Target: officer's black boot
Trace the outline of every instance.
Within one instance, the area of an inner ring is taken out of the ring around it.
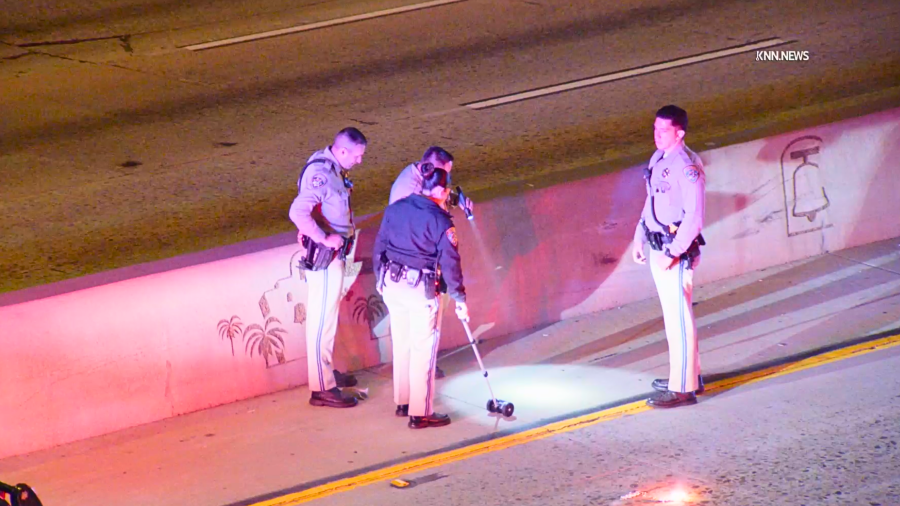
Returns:
[[[697,400],[695,394],[692,392],[684,393],[667,391],[658,393],[654,396],[647,400],[647,404],[652,407],[661,408],[671,408],[686,405],[696,404]]]
[[[337,370],[334,370],[334,375],[336,382],[337,387],[344,388],[356,386],[358,382],[356,378],[351,374],[344,374]]]
[[[359,401],[354,397],[344,397],[339,388],[335,387],[329,390],[320,392],[312,392],[312,394],[309,403],[314,406],[319,406],[341,408],[355,407]]]
[[[431,415],[425,416],[410,416],[410,420],[408,424],[409,428],[418,429],[430,427],[437,427],[449,425],[451,421],[449,415],[438,413],[432,413]]]
[[[409,405],[407,404],[403,404],[405,405],[398,405],[395,412],[396,416],[400,417],[404,417],[408,416],[408,411]]]
[[[651,385],[654,389],[660,392],[664,392],[668,391],[668,379],[655,379]],[[694,393],[698,395],[704,393],[705,389],[704,383],[702,377],[698,375],[698,389]]]

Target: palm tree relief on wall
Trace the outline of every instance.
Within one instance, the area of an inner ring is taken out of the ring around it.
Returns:
[[[281,323],[277,318],[271,317],[266,320],[264,325],[254,324],[247,326],[244,333],[245,341],[245,352],[249,352],[252,359],[254,352],[263,357],[267,368],[269,367],[269,358],[273,356],[279,365],[285,363],[284,342],[285,329],[274,326]]]
[[[834,226],[828,221],[826,210],[832,205],[824,185],[825,177],[819,164],[824,146],[823,140],[816,136],[803,136],[790,142],[783,151],[781,159],[787,233],[789,237],[825,229]]]
[[[234,355],[234,340],[239,337],[242,337],[243,333],[242,323],[240,319],[236,314],[228,320],[220,320],[217,326],[220,338],[229,340],[233,357]]]
[[[278,279],[273,283],[272,288],[263,292],[258,301],[262,323],[245,326],[236,315],[229,320],[221,320],[218,325],[219,336],[232,342],[238,337],[243,338],[246,356],[262,356],[267,367],[275,367],[299,360],[306,361],[305,330],[307,319],[307,286],[304,270],[300,268],[300,261],[305,252],[301,248],[293,252],[286,264],[287,276]],[[340,297],[346,296],[359,275],[363,263],[354,261],[356,246],[349,254],[344,268],[344,291]],[[370,313],[374,315],[380,314],[376,302]]]
[[[353,312],[353,317],[357,322],[365,324],[369,330],[370,339],[378,339],[374,331],[373,325],[387,315],[387,307],[381,298],[376,293],[366,297],[359,296],[354,303]]]

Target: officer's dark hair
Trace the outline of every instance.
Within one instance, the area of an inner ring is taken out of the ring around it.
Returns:
[[[339,132],[336,137],[343,137],[351,141],[354,145],[361,146],[367,146],[367,139],[361,131],[354,127],[348,127],[343,129]]]
[[[450,183],[449,174],[445,169],[436,168],[430,163],[425,162],[419,165],[423,176],[422,189],[424,191],[430,191],[436,187],[448,188]]]
[[[453,155],[441,147],[435,146],[430,146],[424,153],[421,159],[424,162],[439,163],[442,165],[452,162],[454,159]]]
[[[666,105],[658,110],[656,114],[657,118],[665,119],[671,121],[672,125],[686,132],[687,132],[688,123],[688,119],[686,111],[674,105]]]

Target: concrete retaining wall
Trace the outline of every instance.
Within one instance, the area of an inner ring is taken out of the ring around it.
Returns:
[[[297,248],[282,236],[280,246],[243,248],[251,252],[234,256],[220,251],[124,269],[99,276],[0,295],[0,342],[6,359],[0,367],[0,458],[24,453],[307,383],[304,337],[306,291],[302,273],[293,268]],[[707,177],[706,246],[696,277],[697,284],[900,235],[900,108],[874,115],[710,151],[692,145],[705,161]],[[623,171],[479,203],[475,222],[456,217],[475,332],[490,338],[655,296],[649,270],[630,261],[630,242],[644,197],[641,166]],[[370,252],[380,216],[363,225],[353,260],[348,265],[336,349],[338,368],[353,370],[390,360],[389,317],[374,289]],[[455,347],[466,339],[451,310],[444,318],[442,348]]]

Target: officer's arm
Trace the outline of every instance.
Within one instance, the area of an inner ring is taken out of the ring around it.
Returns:
[[[442,235],[438,243],[438,247],[439,263],[442,275],[447,286],[447,294],[458,302],[466,302],[466,296],[462,272],[460,255],[458,249],[458,242],[455,227],[451,226]]]
[[[669,248],[669,253],[674,257],[678,257],[688,249],[693,241],[700,233],[703,225],[705,206],[705,174],[695,166],[686,166],[679,183],[685,215]]]
[[[635,229],[634,238],[634,244],[636,245],[640,244],[641,245],[645,244],[647,240],[645,232],[640,220],[639,219]],[[641,215],[641,218],[649,215],[651,203],[651,199],[649,195],[648,195],[645,200]]]
[[[295,225],[300,233],[309,237],[314,241],[318,243],[323,243],[327,235],[318,225],[312,216],[312,213],[316,206],[321,204],[325,200],[327,189],[327,184],[318,188],[311,188],[308,182],[301,185],[301,189],[292,204],[289,212],[289,216],[291,220]],[[313,180],[310,176],[309,181]]]

